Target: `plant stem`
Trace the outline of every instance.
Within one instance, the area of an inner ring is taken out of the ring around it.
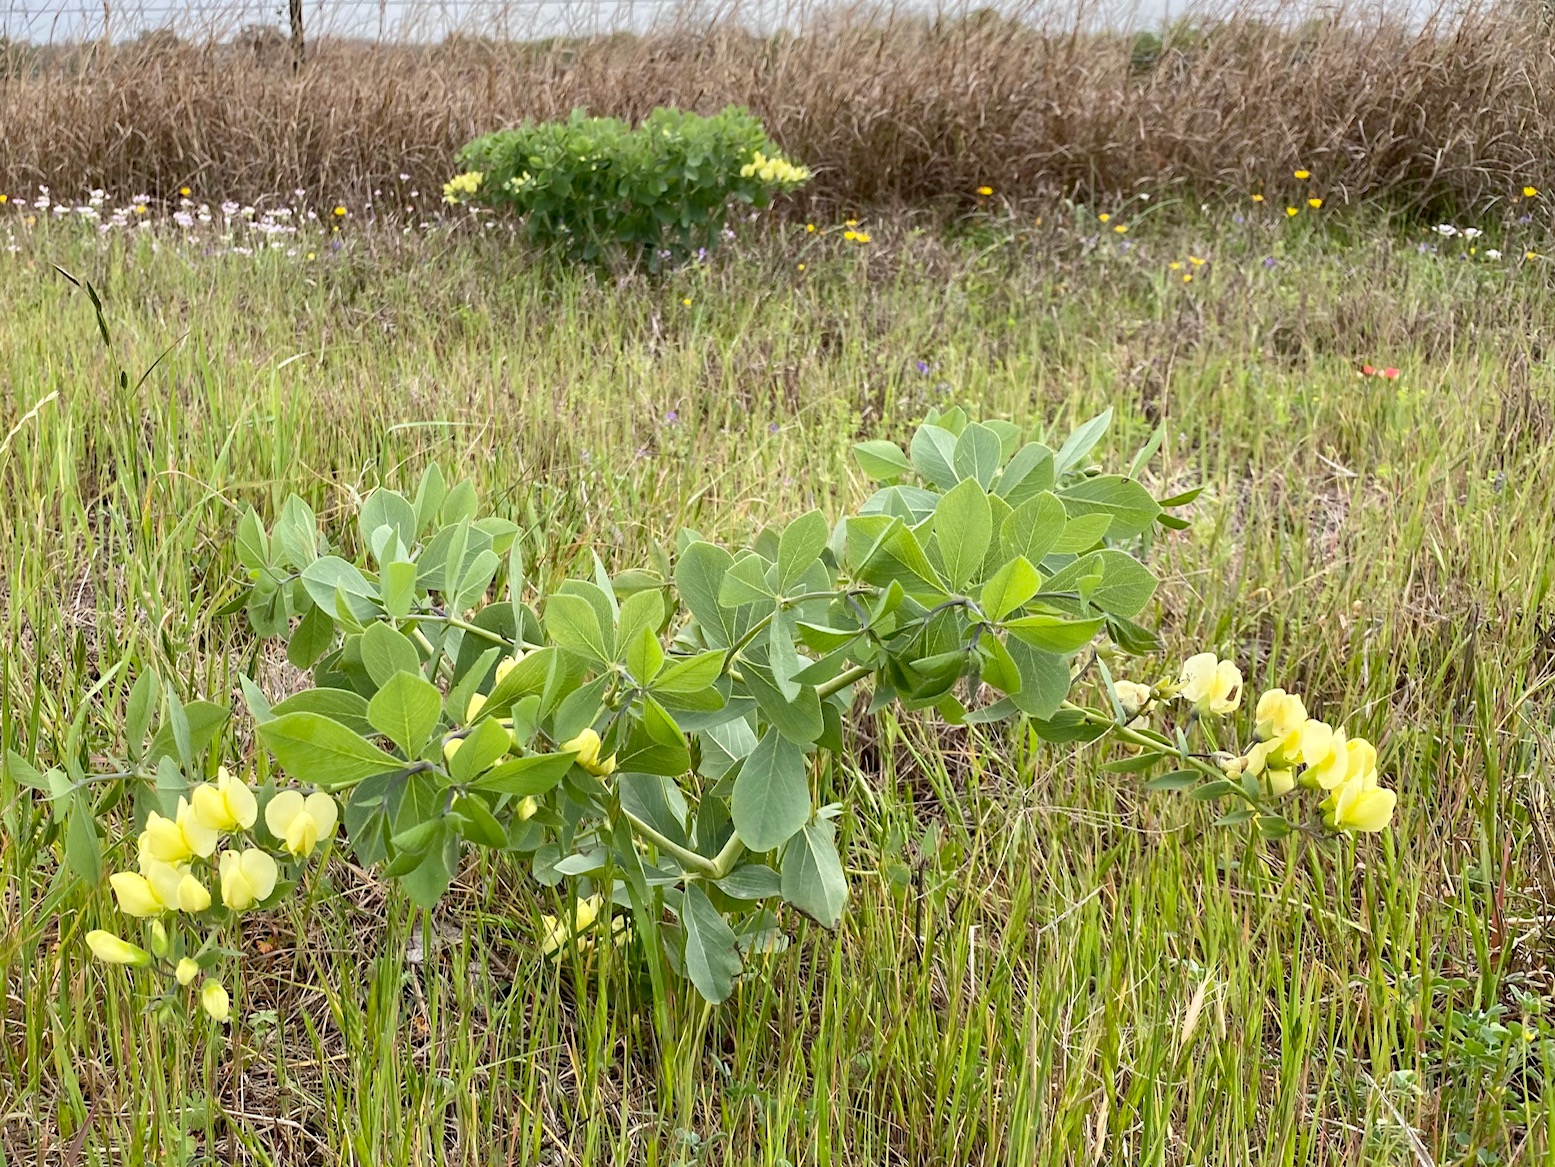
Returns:
[[[710,879],[717,880],[727,875],[745,848],[737,833],[732,834],[729,841],[715,858],[711,860],[676,843],[624,808],[620,808],[620,812],[632,826],[635,832],[671,856],[684,867]]]
[[[863,665],[857,665],[840,674],[831,680],[817,687],[817,695],[824,700],[847,686],[872,674],[874,670],[871,666]]]

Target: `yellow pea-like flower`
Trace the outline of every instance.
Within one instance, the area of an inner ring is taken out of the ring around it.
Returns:
[[[191,797],[192,814],[204,826],[219,833],[251,828],[257,819],[257,798],[253,790],[230,774],[225,767],[220,767],[215,783],[204,783],[194,788]]]
[[[553,955],[574,935],[580,935],[592,926],[599,915],[603,902],[600,895],[597,894],[575,901],[573,919],[546,915],[542,915],[541,951],[543,955]]]
[[[1299,749],[1299,733],[1284,739],[1256,743],[1249,751],[1244,760],[1244,771],[1251,776],[1261,778],[1266,789],[1275,797],[1282,797],[1290,792],[1296,784],[1295,763],[1293,756],[1286,753],[1287,749],[1294,751]]]
[[[201,858],[207,858],[214,852],[219,834],[196,815],[188,799],[179,797],[175,821],[191,854]]]
[[[180,986],[188,987],[199,974],[200,968],[195,960],[185,957],[180,959],[175,969],[175,978]]]
[[[142,874],[130,872],[120,872],[110,875],[109,880],[120,911],[128,916],[139,918],[154,916],[166,912],[168,905],[159,898],[149,882]]]
[[[1377,769],[1377,752],[1374,746],[1364,738],[1356,737],[1348,740],[1346,744],[1347,764],[1346,779],[1369,779],[1375,784]]]
[[[465,724],[473,722],[484,708],[487,699],[485,695],[478,693],[473,693],[467,703]]]
[[[1306,722],[1301,729],[1301,756],[1306,768],[1302,776],[1304,784],[1330,791],[1348,777],[1349,759],[1346,736],[1342,730],[1331,727],[1325,722],[1314,719]]]
[[[1308,714],[1301,696],[1276,688],[1267,691],[1261,695],[1255,708],[1255,735],[1261,740],[1267,741],[1277,738],[1284,738],[1294,732],[1298,732],[1308,719]]]
[[[602,777],[612,774],[616,768],[616,758],[613,754],[608,758],[601,760],[600,753],[602,743],[599,734],[591,728],[587,728],[575,737],[561,744],[559,748],[561,752],[573,752],[577,754],[575,762],[591,774]]]
[[[278,867],[274,859],[266,852],[256,848],[249,848],[242,852],[230,849],[222,853],[219,866],[221,895],[224,905],[236,911],[243,911],[264,900],[272,893],[278,878]]]
[[[230,1017],[230,998],[224,987],[215,979],[207,979],[202,985],[200,992],[201,1007],[210,1018],[218,1023],[227,1023]]]
[[[319,842],[333,835],[338,819],[338,810],[333,797],[318,791],[304,797],[299,790],[287,790],[277,794],[266,807],[265,816],[266,825],[292,856],[304,858],[311,854]]]
[[[149,861],[168,863],[182,863],[194,855],[178,822],[153,811],[149,816],[137,842],[142,865]]]
[[[105,963],[142,966],[150,963],[152,958],[148,952],[110,933],[100,929],[87,932],[86,941],[94,956]]]
[[[1153,699],[1153,691],[1150,686],[1142,683],[1125,680],[1114,681],[1114,688],[1126,718],[1131,719],[1140,713]]]
[[[526,821],[534,815],[538,809],[539,805],[538,799],[534,796],[525,796],[518,804],[515,809],[515,818],[521,821]]]
[[[1185,661],[1180,674],[1178,692],[1201,713],[1207,712],[1221,715],[1233,712],[1240,706],[1243,683],[1242,673],[1233,662],[1220,660],[1212,653],[1207,652],[1197,654]]]
[[[193,914],[204,911],[210,907],[212,899],[209,889],[191,873],[185,872],[179,880],[172,905],[181,911]]]
[[[1348,779],[1333,790],[1322,806],[1325,824],[1334,830],[1361,832],[1379,832],[1389,825],[1396,806],[1396,793],[1376,786],[1376,777],[1374,773],[1366,777]]]

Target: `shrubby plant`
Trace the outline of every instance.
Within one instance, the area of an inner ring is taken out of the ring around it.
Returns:
[[[796,188],[810,178],[808,170],[782,158],[758,119],[742,108],[732,106],[709,118],[673,109],[656,109],[636,130],[616,118],[589,117],[579,109],[565,121],[532,123],[480,137],[461,150],[460,160],[468,169],[444,185],[445,202],[478,204],[520,214],[531,240],[585,262],[604,262],[620,256],[656,270],[665,262],[682,263],[700,250],[716,248],[731,206],[766,207],[775,194]]]
[[[224,1018],[228,999],[211,969],[235,914],[276,901],[334,836],[337,808],[353,856],[398,880],[415,903],[431,908],[450,886],[468,844],[521,856],[541,885],[567,885],[567,914],[545,920],[544,951],[609,939],[686,975],[709,1001],[724,1000],[757,955],[784,946],[782,904],[835,927],[848,890],[824,790],[862,694],[871,713],[893,703],[969,726],[1017,719],[1054,744],[1116,738],[1127,751],[1107,768],[1129,775],[1159,771],[1142,784],[1234,804],[1220,820],[1269,835],[1383,828],[1394,798],[1378,786],[1375,749],[1309,716],[1302,699],[1275,688],[1259,698],[1247,747],[1217,737],[1244,705],[1241,669],[1204,652],[1153,684],[1113,678],[1119,657],[1157,647],[1139,618],[1157,585],[1138,555],[1156,528],[1182,526],[1166,509],[1191,501],[1196,490],[1158,501],[1134,477],[1155,451],[1147,445],[1124,476],[1089,466],[1110,415],[1093,418],[1057,445],[1023,440],[1015,425],[932,412],[905,450],[887,441],[862,442],[854,452],[878,489],[858,511],[832,523],[815,510],[731,550],[686,530],[648,565],[611,576],[596,558],[593,575],[538,594],[523,571],[524,533],[509,520],[481,513],[475,490],[429,466],[412,496],[376,489],[358,510],[354,557],[341,555],[303,501],[292,496],[269,527],[251,510],[238,523],[237,554],[251,582],[243,608],[258,635],[285,640],[290,663],[310,670],[315,686],[275,703],[244,677],[246,707],[286,780],[254,789],[219,769],[208,784],[205,757],[228,712],[205,701],[187,705],[145,673],[128,703],[128,758],[103,780],[134,790],[138,869],[110,877],[121,914],[142,921],[141,945],[101,931],[88,941],[104,961],[156,967],[170,994],[200,977],[205,1011]],[[77,760],[44,775],[13,755],[13,772],[52,799],[72,864],[91,880],[101,877],[97,822],[119,799],[93,801]],[[1289,813],[1297,789],[1325,795],[1302,814]]]

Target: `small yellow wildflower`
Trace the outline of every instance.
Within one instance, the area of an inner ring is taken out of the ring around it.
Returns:
[[[183,197],[188,198],[191,194],[191,188],[186,185],[179,188],[179,194]]]
[[[324,792],[315,792],[304,797],[299,790],[285,790],[275,795],[265,808],[265,821],[269,830],[294,857],[309,856],[320,841],[334,836],[339,811],[333,798]]]
[[[1184,284],[1188,284],[1192,282],[1193,276],[1186,272],[1182,277],[1182,281]]]
[[[1255,709],[1255,736],[1265,741],[1299,732],[1309,718],[1302,697],[1279,688],[1275,688],[1267,691],[1260,696]]]
[[[1529,185],[1522,188],[1523,197],[1531,199],[1537,197],[1540,192],[1533,186]],[[3,201],[3,197],[0,197],[0,201]]]
[[[817,226],[813,223],[807,223],[805,227],[806,233],[812,234],[817,232]]]
[[[1350,778],[1334,789],[1321,805],[1325,822],[1331,829],[1360,832],[1378,832],[1389,826],[1396,804],[1396,793],[1378,786],[1376,772],[1372,772]]]
[[[225,767],[219,767],[216,783],[203,783],[195,787],[191,796],[192,814],[206,827],[219,833],[252,827],[257,818],[257,800],[254,791],[231,775]]]
[[[1301,729],[1301,756],[1306,768],[1302,775],[1303,784],[1330,791],[1348,777],[1350,764],[1347,738],[1342,729],[1336,729],[1319,720],[1311,719]]]
[[[601,739],[598,733],[590,727],[573,738],[559,745],[559,751],[576,753],[576,763],[591,774],[601,777],[607,776],[614,772],[616,765],[615,754],[603,760],[600,757]]]
[[[1298,169],[1293,172],[1296,179],[1304,181],[1310,178],[1310,172],[1305,169]]]
[[[808,269],[805,263],[801,262],[796,265],[799,272],[803,272]]]
[[[1097,215],[1099,222],[1104,224],[1110,222],[1111,216],[1109,213],[1104,212]]]
[[[1205,265],[1207,261],[1203,258],[1190,255],[1188,258],[1189,263],[1196,267],[1200,267]]]
[[[126,915],[137,918],[155,916],[166,910],[166,905],[159,899],[150,883],[142,874],[130,872],[121,872],[110,875],[109,880],[120,911]]]
[[[1141,713],[1150,705],[1154,698],[1154,692],[1150,686],[1142,683],[1124,680],[1114,682],[1114,688],[1125,717],[1131,727],[1138,728],[1135,723]]]
[[[1298,208],[1294,206],[1286,206],[1286,213],[1288,217],[1295,217],[1299,212]]]
[[[470,171],[452,177],[443,187],[443,201],[451,205],[463,202],[477,194],[483,181],[483,174],[479,171]]]
[[[989,197],[994,193],[992,187],[985,185],[977,187],[977,194],[982,197]]]
[[[690,307],[693,302],[691,297],[683,297],[681,302],[684,307]]]
[[[278,876],[278,868],[274,859],[267,853],[256,848],[249,848],[241,853],[230,849],[223,852],[219,865],[221,896],[223,904],[235,911],[243,911],[266,899],[273,892]]]
[[[1198,713],[1208,712],[1221,715],[1233,712],[1240,706],[1243,684],[1242,674],[1234,662],[1219,660],[1214,653],[1205,652],[1194,655],[1184,662],[1178,682],[1178,694],[1190,702]]]
[[[1179,271],[1183,268],[1183,264],[1179,261],[1171,261],[1168,265],[1170,271]]]
[[[1256,203],[1263,203],[1265,200],[1265,196],[1261,193],[1253,193],[1251,197],[1252,201]]]
[[[1126,234],[1130,228],[1125,224],[1118,224],[1113,227],[1113,231],[1118,234]]]
[[[1307,200],[1308,206],[1315,210],[1321,208],[1323,204],[1323,200],[1318,197],[1312,197]]]
[[[8,201],[8,196],[0,192],[0,205],[5,205]]]
[[[341,205],[336,205],[333,209],[333,215],[337,218],[344,218],[347,214],[347,209]]]

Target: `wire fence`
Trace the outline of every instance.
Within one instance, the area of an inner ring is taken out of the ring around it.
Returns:
[[[670,22],[703,28],[734,14],[742,26],[763,31],[798,26],[800,13],[813,16],[817,6],[855,7],[860,0],[0,0],[0,43],[14,46],[121,45],[149,41],[207,44],[283,40],[299,51],[320,40],[428,45],[459,37],[508,42],[646,32]],[[879,0],[878,7],[895,13],[961,15],[982,10],[1028,19],[1040,14],[1067,26],[1149,27],[1217,0]],[[1328,6],[1331,0],[1305,0],[1314,10]],[[1382,0],[1406,6],[1434,0]],[[1289,7],[1287,0],[1269,0],[1274,7]]]
[[[306,43],[326,39],[404,43],[434,43],[460,36],[512,41],[646,31],[669,18],[714,17],[716,12],[701,12],[680,0],[186,0],[182,3],[129,0],[0,0],[0,40],[16,45],[53,46],[92,43],[124,44],[153,38],[198,43],[218,43],[278,36],[290,43],[300,31]],[[781,22],[777,5],[741,3],[742,15],[754,23]]]

